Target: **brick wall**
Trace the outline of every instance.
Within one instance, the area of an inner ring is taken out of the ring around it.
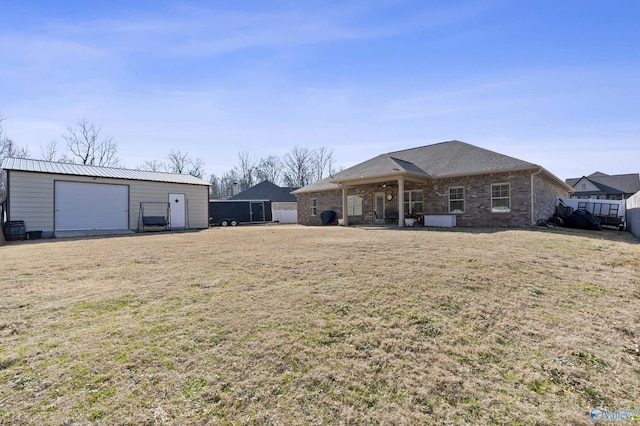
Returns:
[[[342,190],[332,191],[298,194],[298,223],[308,225],[322,225],[320,215],[323,210],[332,210],[336,212],[338,218],[342,218]],[[356,216],[348,216],[349,224],[354,225],[369,223],[372,221],[373,203],[374,185],[366,185],[362,186],[349,188],[347,194],[350,195],[359,195],[363,198],[362,215]],[[315,216],[311,216],[311,199],[317,199],[317,207]]]
[[[534,217],[534,223],[541,219],[547,220],[554,216],[556,206],[559,198],[565,198],[569,196],[568,191],[557,185],[546,176],[543,174],[534,175],[534,198],[535,202]]]
[[[340,190],[298,194],[297,211],[297,219],[299,224],[310,225],[322,225],[320,213],[325,210],[333,210],[337,212],[338,218],[342,217],[342,194]],[[311,199],[315,199],[317,199],[317,207],[315,216],[311,216]]]
[[[485,226],[508,227],[530,226],[530,172],[520,172],[508,174],[489,174],[437,180],[423,187],[424,195],[427,200],[425,204],[425,214],[449,214],[449,187],[464,187],[465,202],[464,207],[464,213],[457,214],[457,226],[481,227]],[[491,184],[508,183],[510,187],[510,202],[511,212],[497,213],[491,211]]]
[[[503,174],[487,174],[434,180],[424,184],[410,183],[405,184],[405,190],[423,190],[423,214],[449,214],[449,187],[464,187],[464,212],[457,214],[457,226],[470,227],[529,227],[539,219],[547,219],[552,216],[558,197],[567,197],[567,192],[542,174],[534,176],[535,211],[532,224],[531,205],[531,171]],[[341,190],[298,195],[298,224],[321,225],[320,214],[323,210],[335,210],[342,218],[341,197]],[[363,216],[349,216],[349,224],[357,224],[370,223],[374,207],[374,192],[392,193],[394,199],[385,202],[385,211],[398,211],[397,202],[398,198],[397,186],[391,185],[383,189],[380,185],[367,185],[347,190],[349,195],[360,194],[363,198]],[[508,183],[510,187],[510,212],[491,212],[491,184]],[[310,217],[310,199],[315,197],[318,201],[317,217]]]

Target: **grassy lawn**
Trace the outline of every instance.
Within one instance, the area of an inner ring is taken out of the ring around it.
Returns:
[[[214,228],[200,232],[9,243],[0,249],[0,424],[22,425],[143,424],[294,424],[593,424],[589,414],[596,406],[609,410],[640,409],[640,244],[627,232],[553,229],[519,230],[447,230],[285,226]]]

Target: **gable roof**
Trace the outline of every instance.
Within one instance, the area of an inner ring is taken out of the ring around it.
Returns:
[[[166,173],[110,167],[93,166],[71,163],[63,163],[40,160],[13,158],[6,158],[1,167],[6,170],[54,174],[83,176],[148,181],[196,185],[209,186],[210,183],[190,175]]]
[[[330,178],[305,187],[293,193],[321,191],[338,188],[340,183],[364,181],[375,179],[396,179],[402,176],[419,180],[435,178],[455,177],[491,173],[541,169],[562,186],[566,186],[562,181],[538,165],[459,141],[454,140],[435,144],[382,154],[335,174]]]
[[[269,200],[273,202],[296,202],[297,198],[290,193],[297,189],[296,187],[280,187],[269,181],[264,181],[252,187],[229,198],[231,200]]]
[[[581,191],[574,187],[583,179],[586,179],[599,189],[598,194],[607,194],[611,195],[618,194],[634,194],[640,190],[640,173],[632,174],[608,175],[600,172],[596,172],[588,176],[584,176],[580,178],[574,178],[566,179],[566,183],[576,189],[576,194],[585,193],[595,194],[595,191]]]

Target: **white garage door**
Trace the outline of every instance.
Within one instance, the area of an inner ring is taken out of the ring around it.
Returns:
[[[297,224],[297,210],[273,210],[273,221],[277,221],[281,224]]]
[[[55,186],[55,231],[74,230],[89,230],[128,229],[128,185],[116,185],[73,182],[64,182],[56,181]]]

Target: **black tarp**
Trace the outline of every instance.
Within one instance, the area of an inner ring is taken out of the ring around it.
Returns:
[[[563,226],[574,228],[586,229],[593,230],[602,230],[600,220],[589,212],[585,210],[580,209],[574,211],[568,216],[562,218],[564,223]]]
[[[336,221],[337,215],[335,211],[331,210],[326,210],[321,212],[320,216],[322,221],[322,225],[332,225],[336,223]]]

